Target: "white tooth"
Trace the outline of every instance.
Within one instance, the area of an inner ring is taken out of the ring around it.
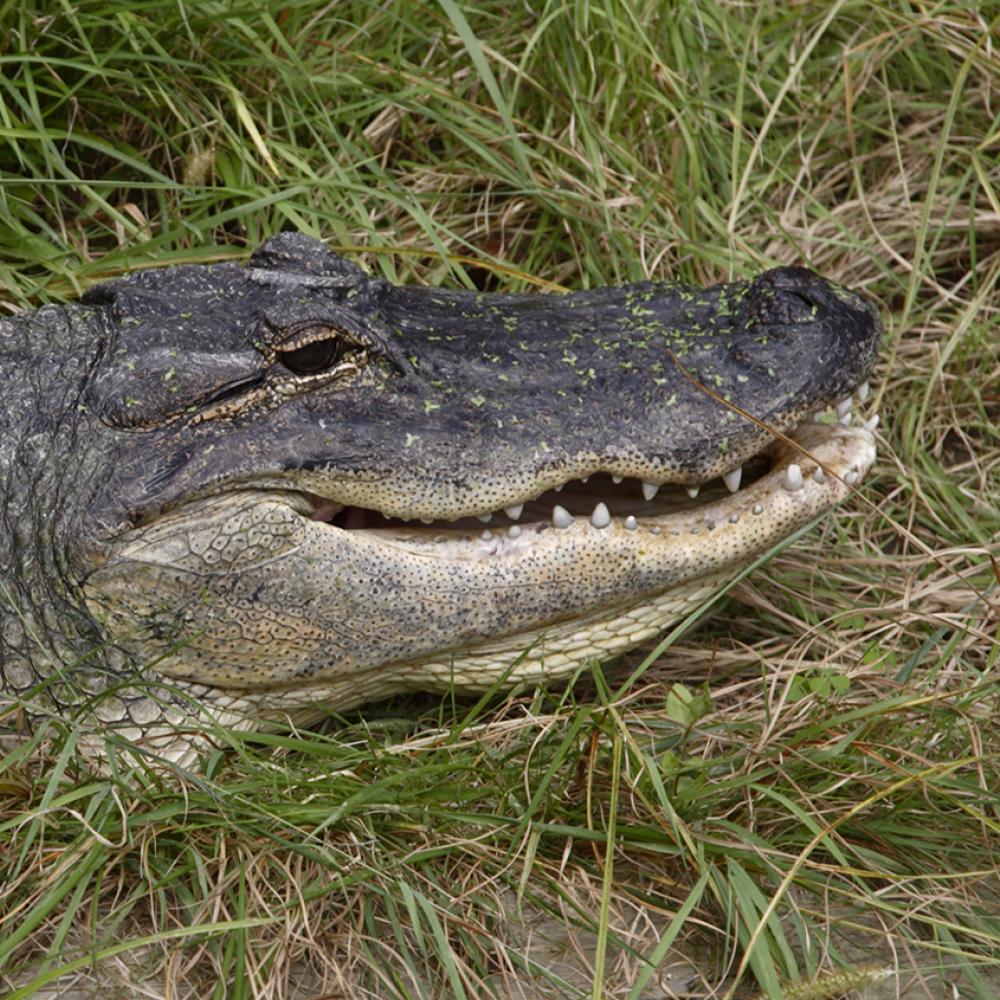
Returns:
[[[732,513],[729,518],[729,522],[734,524],[738,522],[740,518],[739,513]]]
[[[565,483],[562,483],[552,488],[556,492],[561,492],[564,487]]]
[[[861,402],[865,401],[869,395],[870,391],[870,387],[868,382],[862,382],[856,390],[858,398]]]
[[[428,525],[432,523],[434,519],[424,518],[422,517],[418,520],[423,524]]]
[[[836,412],[839,419],[850,413],[852,406],[852,398],[848,396],[836,404]]]
[[[787,466],[784,487],[790,491],[795,491],[801,489],[803,485],[803,478],[800,466],[794,463]]]
[[[814,422],[821,422],[825,415],[826,411],[821,410],[815,412],[813,416]]]
[[[614,475],[611,477],[614,484],[619,484],[623,481],[623,477],[619,475]]]
[[[589,481],[590,476],[588,475],[584,477],[581,480],[582,483],[585,484]]]
[[[504,511],[509,518],[513,520],[519,519],[523,510],[523,503],[521,503],[504,508]]]
[[[591,523],[595,528],[602,529],[608,526],[611,520],[609,511],[607,507],[603,502],[599,502],[595,507],[590,518]]]
[[[633,531],[637,529],[637,521],[635,517],[630,515],[625,518],[624,523],[625,529],[629,531]]]
[[[729,492],[734,493],[739,489],[742,473],[742,467],[740,466],[723,475],[723,480]]]
[[[562,506],[557,505],[553,507],[552,518],[553,527],[564,529],[569,527],[573,521],[573,516]]]
[[[642,492],[645,500],[648,501],[652,500],[656,495],[660,487],[659,485],[646,481],[642,481]]]
[[[847,471],[844,476],[844,481],[848,484],[852,485],[858,481],[859,475],[857,471],[852,469]]]
[[[483,531],[480,535],[480,539],[484,541],[488,541],[492,539],[492,535],[491,531],[487,529]]]
[[[484,523],[488,523],[492,517],[491,513],[476,515],[477,519]]]
[[[880,420],[879,414],[874,414],[871,418],[864,422],[863,426],[866,431],[873,432],[878,427]]]
[[[696,498],[698,496],[700,489],[699,485],[684,488],[688,496],[692,499]]]
[[[826,477],[824,471],[821,467],[817,467],[812,474],[812,479],[817,483],[823,483]]]
[[[758,515],[763,512],[763,506],[758,503],[753,506],[752,510],[753,514]]]
[[[851,426],[852,416],[851,412],[847,412],[842,416],[839,417],[837,422],[840,426],[847,427]]]
[[[507,533],[510,538],[515,538],[519,537],[522,533],[522,528],[517,525],[513,525],[508,528]]]

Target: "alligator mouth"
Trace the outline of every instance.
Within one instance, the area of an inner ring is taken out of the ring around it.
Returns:
[[[372,508],[340,504],[313,494],[304,494],[312,509],[310,518],[346,532],[363,532],[373,538],[427,550],[428,545],[446,546],[450,555],[481,555],[522,548],[525,542],[548,531],[558,532],[582,526],[598,531],[648,532],[653,535],[710,532],[724,523],[735,525],[742,519],[766,516],[775,496],[790,499],[809,486],[812,506],[832,506],[863,477],[872,460],[871,435],[878,423],[877,414],[852,426],[854,400],[863,403],[869,392],[865,382],[852,395],[802,421],[735,469],[702,485],[687,487],[612,474],[599,470],[580,478],[571,478],[537,496],[519,499],[500,510],[445,519],[402,519]],[[820,500],[824,492],[831,494],[827,505]]]
[[[115,558],[88,578],[88,604],[103,619],[154,629],[157,642],[181,628],[184,641],[159,670],[166,676],[252,703],[260,710],[313,706],[321,700],[341,710],[403,690],[487,690],[496,682],[547,681],[570,675],[581,663],[631,649],[701,605],[733,574],[845,499],[875,460],[875,417],[853,424],[849,399],[774,438],[734,474],[703,483],[698,491],[625,477],[620,483],[600,467],[559,484],[562,489],[495,491],[501,510],[445,508],[453,517],[422,523],[383,516],[374,491],[368,508],[308,491],[257,483],[243,493],[213,495],[174,511],[120,544]],[[430,496],[414,497],[417,511],[433,510]],[[550,468],[538,481],[553,482]]]

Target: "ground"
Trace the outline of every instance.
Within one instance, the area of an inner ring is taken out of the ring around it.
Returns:
[[[298,228],[395,281],[548,292],[651,277],[711,282],[781,263],[806,264],[869,295],[881,308],[887,331],[870,405],[881,413],[879,464],[856,497],[655,647],[584,673],[572,688],[469,701],[412,696],[301,730],[226,738],[190,772],[138,759],[121,747],[109,773],[80,750],[72,723],[52,725],[0,760],[0,990],[13,997],[594,997],[981,998],[1000,995],[998,671],[1000,667],[1000,294],[1000,4],[776,4],[616,2],[525,4],[252,2],[83,2],[22,4],[5,13],[0,162],[0,307],[13,310],[60,300],[130,268],[243,257],[270,232]]]

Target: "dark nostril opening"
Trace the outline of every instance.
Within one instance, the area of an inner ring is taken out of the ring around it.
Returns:
[[[822,304],[805,290],[795,291],[789,288],[782,288],[766,306],[767,322],[788,326],[814,322],[819,318]]]
[[[827,284],[812,271],[804,267],[787,266],[773,269],[759,276],[754,282],[753,295],[753,315],[755,320],[777,326],[801,325],[817,321],[828,309]]]
[[[818,296],[814,298],[806,289],[794,290],[780,287],[772,290],[770,294],[764,294],[757,301],[754,312],[756,321],[780,327],[805,324],[817,321],[822,314],[822,305]]]
[[[776,304],[780,321],[788,323],[799,323],[810,322],[817,318],[819,311],[819,304],[806,294],[798,291],[783,291],[779,294]]]

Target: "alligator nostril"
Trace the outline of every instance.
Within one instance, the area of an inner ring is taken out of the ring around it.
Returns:
[[[813,322],[821,316],[820,303],[815,300],[805,291],[798,291],[779,287],[772,296],[763,297],[757,305],[756,314],[757,320],[777,327],[799,325]]]
[[[755,321],[772,324],[776,327],[798,325],[814,322],[826,313],[829,307],[828,284],[807,268],[790,266],[772,270],[758,277],[752,287],[752,315]]]
[[[780,318],[782,322],[793,323],[811,322],[819,315],[819,304],[802,292],[786,290],[780,293],[776,302],[779,312],[786,314]]]

